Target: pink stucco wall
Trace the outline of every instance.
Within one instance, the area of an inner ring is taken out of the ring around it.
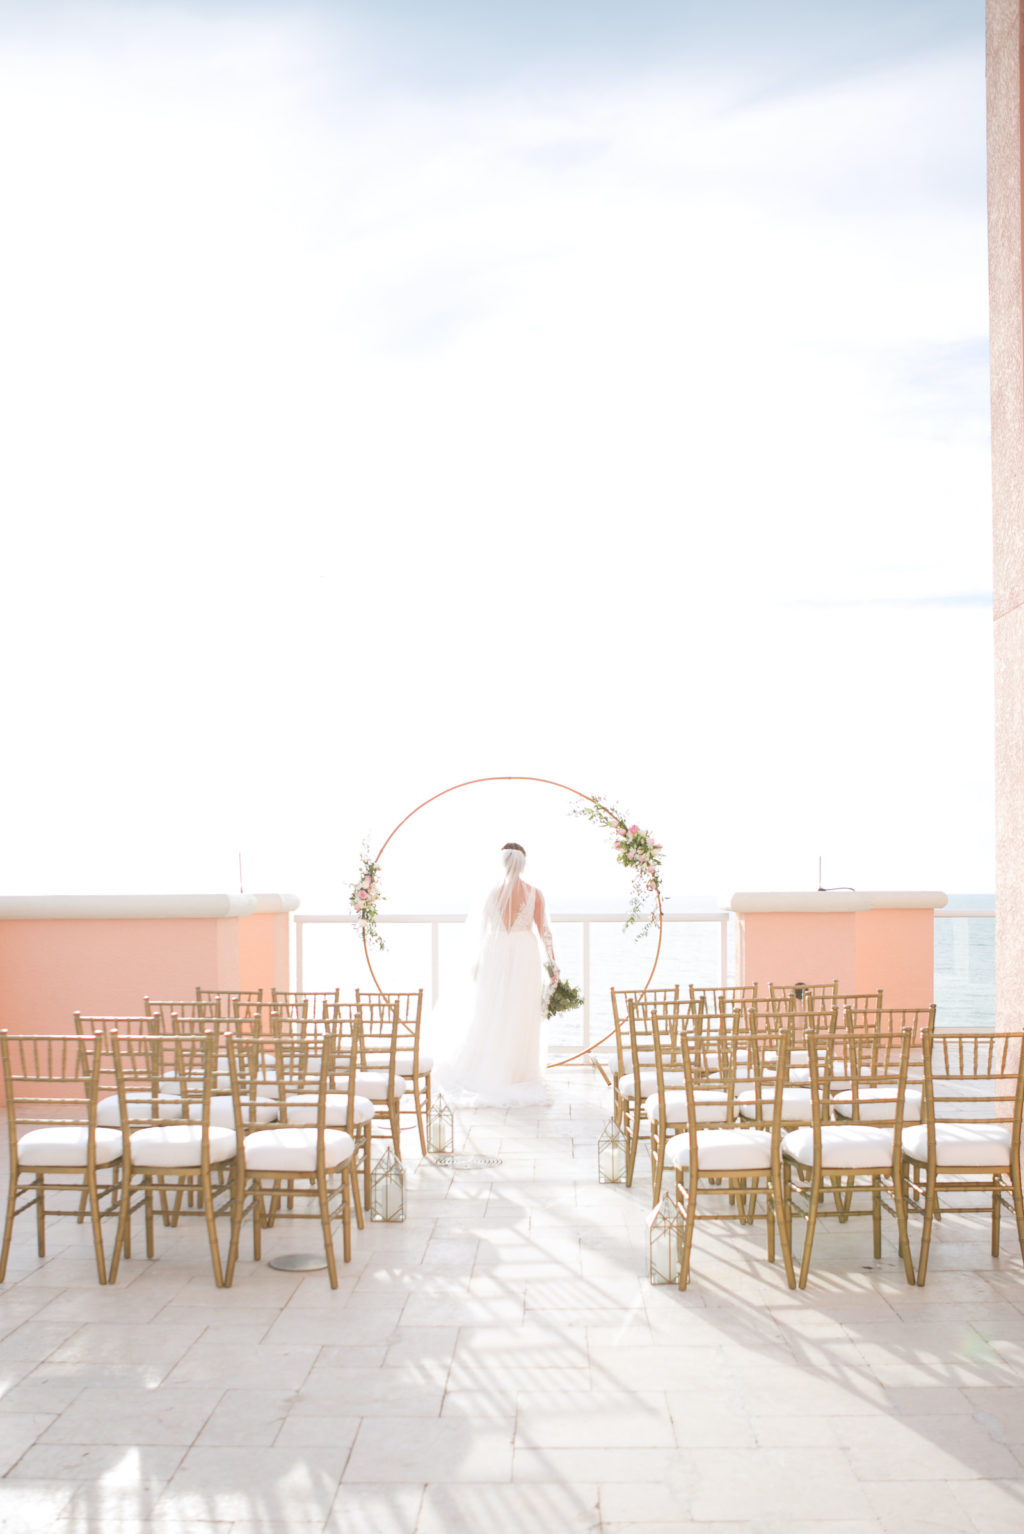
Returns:
[[[142,1012],[144,996],[169,999],[194,997],[196,985],[217,989],[290,987],[290,911],[299,903],[294,896],[189,897],[97,897],[0,900],[0,1026],[12,1032],[70,1032],[75,1011],[97,1015],[135,1015]]]
[[[843,900],[812,895],[733,897],[739,925],[738,982],[746,985],[755,981],[767,992],[770,981],[788,986],[800,980],[816,984],[838,978],[840,992],[861,993],[883,989],[887,1007],[925,1007],[932,1003],[934,980],[934,907],[945,903],[945,896],[893,895],[894,905],[886,907],[883,895],[852,896],[847,903],[861,909],[835,909]],[[752,904],[787,906],[791,909],[742,909]]]

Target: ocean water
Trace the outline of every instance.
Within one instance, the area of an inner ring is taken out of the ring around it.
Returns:
[[[979,917],[937,917],[935,924],[935,996],[939,1026],[989,1028],[994,1024],[994,918]],[[654,932],[639,941],[618,922],[591,923],[590,1042],[595,1042],[612,1028],[610,989],[644,986],[650,972],[657,942]],[[310,990],[340,985],[343,994],[372,985],[360,943],[348,925],[308,924],[303,927],[303,985]],[[721,984],[720,929],[718,923],[666,923],[654,984],[714,985]],[[397,990],[424,988],[429,1005],[431,946],[429,926],[390,924],[382,928],[387,948],[372,959],[381,988]],[[563,977],[582,988],[583,924],[561,921],[554,910],[554,945]],[[439,928],[439,984],[443,996],[446,980],[464,973],[469,963],[465,928],[459,923]],[[584,1047],[583,1011],[556,1016],[548,1029],[551,1053],[568,1054]],[[949,909],[992,910],[994,894],[958,893],[949,896]],[[735,922],[729,923],[728,978],[731,984],[735,973]]]

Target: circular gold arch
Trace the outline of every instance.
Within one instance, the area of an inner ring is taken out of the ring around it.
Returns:
[[[554,787],[594,804],[599,803],[593,796],[558,781],[528,775],[491,775],[455,784],[425,799],[401,819],[385,839],[373,861],[379,864],[385,850],[400,830],[419,812],[442,797],[467,787],[492,782],[530,782]],[[641,990],[646,991],[650,986],[658,965],[663,939],[663,912],[660,892],[657,888],[654,892],[657,905],[658,925],[658,942],[651,970]],[[574,1063],[611,1039],[614,1033],[614,1028],[603,1037],[572,1056],[549,1063],[547,1068],[552,1069]],[[363,933],[363,944],[366,963],[378,993],[384,993],[371,962],[367,937]]]

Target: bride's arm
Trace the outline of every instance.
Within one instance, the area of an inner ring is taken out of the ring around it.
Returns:
[[[544,898],[538,888],[535,893],[535,923],[546,953],[548,963],[552,969],[552,978],[557,984],[559,973],[554,953],[551,930],[548,922]]]

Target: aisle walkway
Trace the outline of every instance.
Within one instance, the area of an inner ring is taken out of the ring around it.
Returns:
[[[646,1278],[647,1177],[632,1190],[596,1185],[595,1139],[606,1116],[606,1089],[587,1069],[560,1073],[550,1108],[459,1115],[460,1139],[503,1162],[492,1170],[451,1174],[420,1165],[409,1141],[409,1218],[403,1226],[367,1226],[335,1294],[322,1272],[299,1277],[242,1261],[232,1291],[215,1290],[199,1228],[158,1233],[159,1261],[132,1260],[114,1289],[96,1286],[88,1236],[70,1221],[53,1223],[48,1260],[35,1258],[31,1217],[19,1221],[15,1258],[0,1297],[0,1522],[4,1534],[185,1534],[343,1534],[614,1534],[712,1530],[727,1534],[910,1534],[923,1529],[1018,1534],[1024,1523],[1024,1278],[1007,1221],[1005,1258],[992,1261],[981,1222],[944,1221],[925,1290],[907,1290],[889,1238],[882,1263],[872,1262],[867,1221],[824,1232],[809,1291],[793,1295],[763,1260],[763,1231],[720,1227],[698,1237],[690,1292],[650,1288]],[[308,1226],[273,1231],[264,1255],[316,1246]]]

